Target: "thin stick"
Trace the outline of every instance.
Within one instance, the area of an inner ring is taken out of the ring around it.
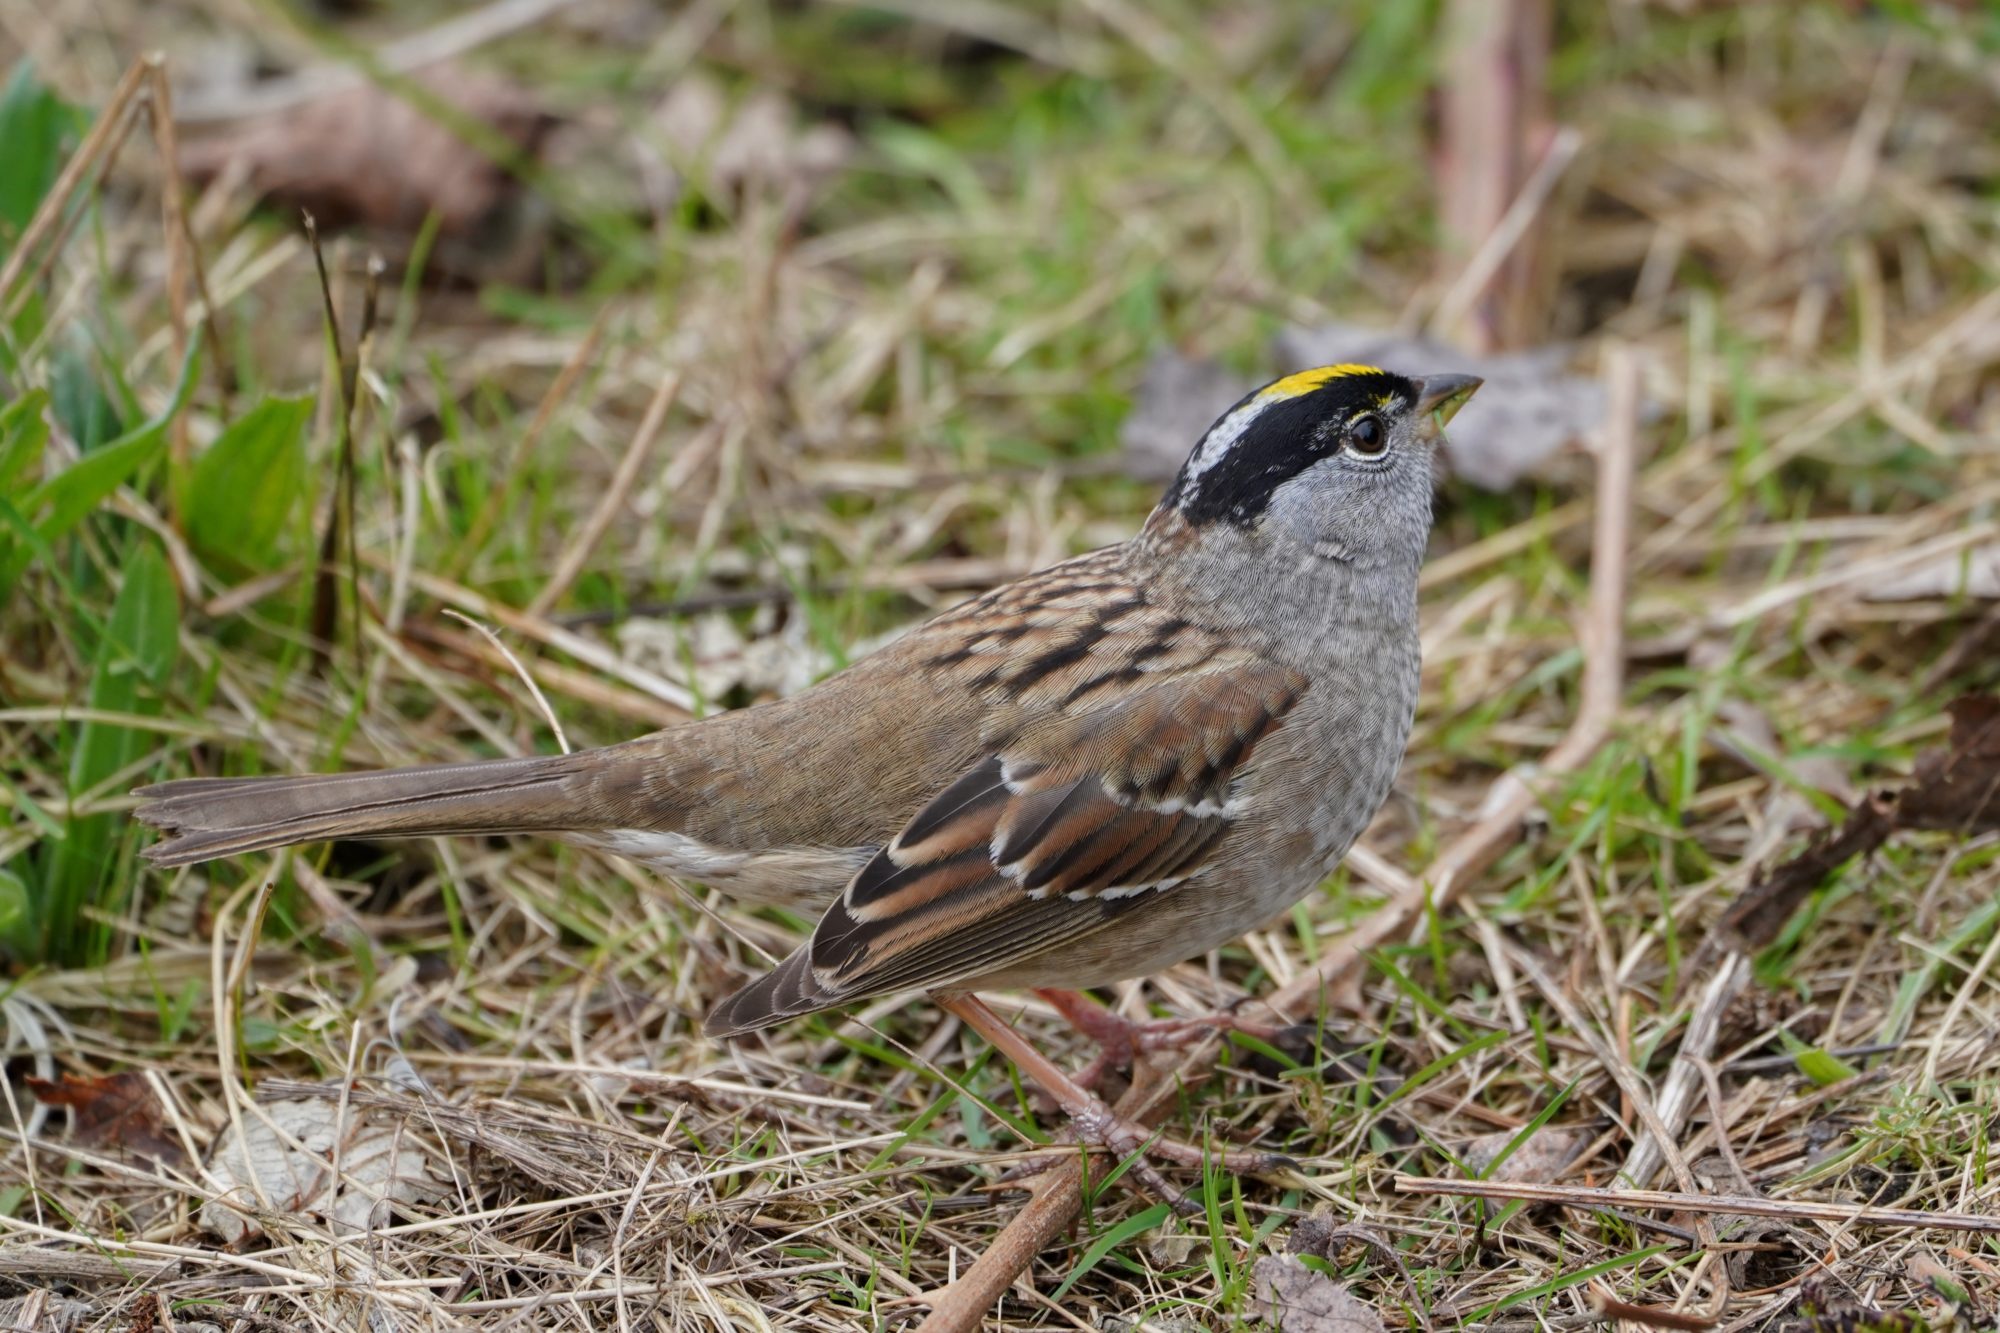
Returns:
[[[536,681],[525,665],[505,644],[494,631],[479,621],[452,608],[442,608],[442,613],[459,621],[485,637],[527,687],[538,709],[554,735],[564,755],[572,753],[572,747],[561,724]]]
[[[334,357],[333,383],[339,399],[335,405],[338,433],[335,482],[326,522],[321,538],[309,616],[315,664],[322,668],[331,666],[338,630],[338,565],[342,531],[351,530],[354,499],[354,465],[352,435],[352,398],[354,389],[329,276],[314,216],[309,212],[302,212],[303,224],[314,259],[322,301],[326,335]],[[357,590],[355,617],[356,654],[361,653],[360,610]]]
[[[926,1296],[932,1308],[915,1333],[977,1333],[987,1312],[1042,1250],[1071,1226],[1080,1212],[1084,1173],[1083,1154],[1079,1154],[1038,1179],[1030,1200],[972,1265],[947,1285]],[[1180,1076],[1194,1066],[1211,1063],[1220,1045],[1216,1039],[1208,1038],[1165,1079],[1156,1076],[1156,1067],[1146,1061],[1136,1062],[1133,1085],[1113,1108],[1119,1116],[1147,1126],[1156,1125],[1171,1104],[1171,1093],[1182,1086]]]
[[[530,615],[542,616],[570,588],[602,540],[623,504],[652,450],[682,384],[682,375],[673,371],[661,381],[599,501],[574,540],[564,550],[551,577],[526,608]]]
[[[165,56],[157,51],[141,57],[146,73],[149,99],[147,108],[156,147],[162,158],[161,216],[166,250],[166,290],[173,362],[178,365],[186,356],[189,327],[189,303],[188,296],[191,240],[185,227],[184,185],[178,168],[176,139],[172,122],[171,87],[164,75]],[[185,467],[189,460],[188,413],[176,413],[169,427],[169,453],[176,466]]]
[[[1398,1175],[1393,1182],[1396,1193],[1461,1196],[1560,1204],[1570,1206],[1661,1210],[1768,1217],[1797,1221],[1825,1221],[1844,1226],[1875,1226],[1963,1231],[2000,1235],[2000,1217],[1806,1201],[1776,1200],[1760,1196],[1716,1195],[1668,1191],[1422,1177]]]
[[[1483,296],[1501,268],[1533,224],[1561,176],[1582,146],[1583,135],[1573,127],[1564,126],[1552,137],[1539,163],[1439,304],[1430,326],[1435,330],[1449,332],[1456,329]]]
[[[70,209],[59,218],[51,237],[23,283],[7,297],[3,307],[6,318],[11,319],[19,314],[22,303],[50,274],[62,256],[72,231],[89,214],[87,207],[79,206]],[[85,195],[92,196],[99,194],[139,121],[139,102],[128,106],[81,189]]]
[[[1751,962],[1745,954],[1731,953],[1703,987],[1655,1106],[1666,1136],[1665,1144],[1649,1125],[1639,1135],[1619,1175],[1639,1188],[1648,1185],[1691,1117],[1705,1062],[1711,1057],[1718,1042],[1723,1015],[1751,980]]]
[[[221,314],[210,294],[201,253],[188,215],[186,186],[179,162],[178,136],[171,91],[164,58],[156,53],[149,59],[152,120],[156,150],[162,159],[164,220],[167,228],[170,264],[169,291],[174,310],[174,353],[177,360],[183,355],[188,304],[180,285],[190,280],[202,311],[200,331],[209,353],[216,391],[227,416],[230,393],[228,363],[221,334]],[[177,252],[181,262],[179,281],[172,276],[172,261]]]
[[[56,180],[0,270],[0,299],[9,295],[38,248],[56,226],[77,187],[115,137],[120,136],[147,67],[143,57],[129,66],[111,95],[105,110]]]

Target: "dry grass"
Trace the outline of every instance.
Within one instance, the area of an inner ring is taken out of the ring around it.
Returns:
[[[952,8],[938,27],[823,10],[583,5],[485,51],[586,126],[631,127],[687,55],[856,126],[858,154],[816,194],[758,179],[634,224],[583,159],[549,169],[546,279],[386,291],[355,417],[361,638],[315,672],[302,628],[304,558],[224,572],[177,549],[149,494],[129,491],[0,607],[0,767],[11,791],[0,868],[51,836],[29,811],[123,811],[128,786],[157,774],[393,764],[553,747],[543,716],[496,649],[441,612],[485,621],[524,659],[575,743],[599,743],[801,684],[932,605],[1132,528],[1151,498],[1116,469],[1115,430],[1146,354],[1166,341],[1250,366],[1283,323],[1422,315],[1436,300],[1421,132],[1421,33],[1314,17],[1274,3],[1162,47],[1146,13],[1102,2],[1069,9]],[[1615,1185],[1715,965],[1695,951],[1735,894],[1845,797],[1941,738],[1943,700],[2000,681],[1990,601],[1871,593],[1995,540],[1995,89],[1977,18],[1942,10],[1934,27],[1818,6],[1703,10],[1623,4],[1566,19],[1553,105],[1588,138],[1546,205],[1546,326],[1592,368],[1611,338],[1639,353],[1648,399],[1627,624],[1633,645],[1619,731],[1461,898],[1373,956],[1357,1012],[1329,1015],[1331,1063],[1237,1046],[1169,1111],[1172,1132],[1277,1148],[1301,1164],[1281,1179],[1193,1181],[1206,1217],[1167,1223],[1121,1188],[1088,1189],[1082,1226],[1041,1255],[990,1318],[1004,1328],[1217,1325],[1252,1306],[1252,1266],[1313,1213],[1356,1225],[1327,1262],[1393,1324],[1536,1329],[1591,1321],[1590,1288],[1755,1329],[1791,1317],[1805,1281],[1935,1319],[1954,1285],[1975,1320],[2000,1308],[2000,1253],[1991,1236],[1430,1198],[1395,1192],[1397,1174],[1450,1175],[1547,1117],[1510,1168],[1580,1184]],[[1000,1176],[1054,1122],[954,1023],[923,1003],[881,1003],[724,1048],[697,1035],[707,1005],[789,946],[794,926],[611,860],[526,840],[318,849],[171,874],[137,871],[123,833],[117,863],[136,892],[99,908],[108,962],[22,968],[1,1006],[14,1073],[142,1071],[160,1105],[165,1165],[124,1125],[93,1135],[8,1082],[0,1279],[62,1296],[80,1328],[873,1328],[899,1323],[988,1246],[1023,1196]],[[1749,965],[1676,1148],[1700,1189],[2000,1216],[1988,1167],[1995,1114],[2000,840],[1920,836],[1848,869]],[[1584,465],[1502,497],[1448,486],[1426,593],[1426,692],[1403,784],[1366,846],[1411,875],[1478,817],[1501,772],[1539,759],[1575,714],[1591,507]],[[135,147],[41,288],[49,334],[7,344],[10,399],[72,356],[158,409],[175,379],[155,172]],[[207,367],[188,419],[198,446],[255,393],[326,386],[311,260],[294,231],[217,188],[194,207],[230,374]],[[222,1135],[302,1098],[422,1158],[428,1193],[359,1229],[283,1198],[240,1203],[256,1235],[225,1247],[203,1217]],[[179,557],[180,659],[140,757],[92,792],[70,792],[63,747],[92,672],[70,629],[78,605],[101,617],[125,544],[154,529]],[[253,7],[0,4],[0,29],[72,100],[99,102],[129,55],[156,42],[184,69],[232,22],[292,60],[314,39]],[[1387,895],[1345,872],[1288,920],[1115,998],[1128,1011],[1194,1012],[1283,987]],[[330,247],[335,303],[356,319],[367,243]],[[1064,1059],[1085,1058],[1051,1013],[1022,1001],[1023,1025]],[[336,415],[321,395],[311,475],[331,477]],[[958,25],[1004,21],[1004,42],[981,48]],[[356,30],[372,40],[413,20],[381,13]]]

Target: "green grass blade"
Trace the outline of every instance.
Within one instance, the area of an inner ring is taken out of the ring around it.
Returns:
[[[290,528],[303,493],[306,471],[303,436],[314,405],[310,395],[266,398],[231,424],[197,459],[186,482],[184,512],[189,538],[205,560],[225,568],[265,568],[273,561],[280,537]]]
[[[1073,1286],[1088,1274],[1108,1255],[1129,1240],[1165,1221],[1171,1212],[1166,1203],[1158,1203],[1116,1224],[1090,1246],[1073,1270],[1069,1273],[1051,1296],[1051,1301],[1060,1302]]]
[[[149,542],[136,547],[125,565],[125,574],[96,656],[88,703],[95,710],[152,717],[161,710],[160,689],[171,672],[177,650],[180,612],[177,587],[161,553]],[[124,876],[120,872],[116,844],[130,824],[116,813],[70,814],[62,840],[47,845],[41,891],[35,906],[39,952],[44,959],[72,964],[92,962],[92,930],[80,915],[86,906],[113,907],[123,895]],[[74,802],[138,760],[153,741],[142,730],[106,722],[88,720],[77,727],[70,746],[69,795]]]

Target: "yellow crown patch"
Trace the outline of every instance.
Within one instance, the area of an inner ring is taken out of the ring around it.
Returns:
[[[1334,379],[1358,376],[1381,375],[1385,373],[1378,367],[1356,363],[1342,363],[1302,371],[1283,377],[1265,388],[1258,397],[1269,400],[1297,397],[1318,389]]]

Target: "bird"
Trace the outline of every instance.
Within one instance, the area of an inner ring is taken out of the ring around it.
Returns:
[[[1432,525],[1433,457],[1445,424],[1482,382],[1466,374],[1405,375],[1367,364],[1330,364],[1285,375],[1247,394],[1213,421],[1135,535],[972,596],[802,692],[597,749],[339,775],[174,779],[139,789],[138,819],[165,832],[144,854],[161,867],[328,839],[529,833],[617,854],[747,901],[819,914],[811,936],[776,966],[711,1009],[704,1031],[723,1039],[891,992],[931,992],[1053,1095],[1086,1142],[1125,1153],[1156,1143],[1037,1051],[977,997],[983,991],[1033,988],[1089,1023],[1076,991],[1152,974],[1221,946],[1292,907],[1337,865],[1389,795],[1413,726],[1419,691],[1418,578]]]

